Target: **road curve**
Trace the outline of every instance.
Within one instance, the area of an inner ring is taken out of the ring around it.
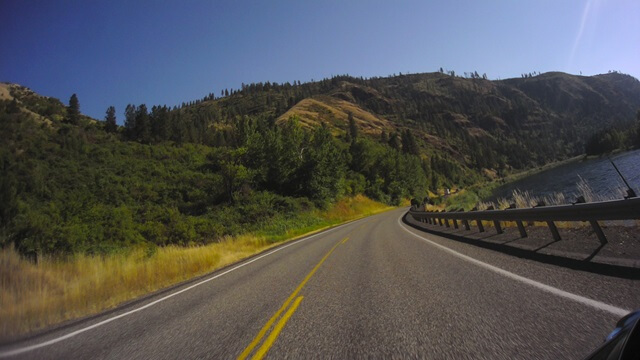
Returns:
[[[0,357],[33,359],[140,359],[331,358],[408,358],[581,359],[600,344],[623,312],[640,307],[640,280],[616,278],[523,259],[418,231],[399,221],[406,209],[399,209],[357,221],[281,247],[172,290],[105,314],[21,342],[0,346]]]

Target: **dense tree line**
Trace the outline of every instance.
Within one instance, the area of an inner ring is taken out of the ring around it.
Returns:
[[[633,147],[640,148],[640,108],[636,114],[636,125],[622,130],[611,128],[604,129],[593,134],[588,140],[585,145],[585,153],[588,155],[599,155],[611,152],[611,151]]]
[[[185,245],[215,241],[227,235],[305,220],[300,213],[323,207],[342,196],[364,193],[376,199],[396,204],[404,198],[425,196],[430,180],[430,161],[411,153],[408,147],[416,140],[406,133],[398,149],[359,134],[355,122],[351,128],[349,141],[333,135],[325,124],[313,129],[303,128],[295,117],[277,125],[270,118],[242,115],[210,132],[211,136],[186,129],[182,139],[175,137],[181,114],[166,107],[127,106],[124,126],[114,130],[115,108],[107,109],[104,123],[96,124],[80,116],[76,125],[67,120],[69,107],[59,106],[51,126],[42,126],[39,120],[25,111],[12,109],[11,102],[3,101],[0,105],[0,130],[6,137],[0,152],[0,200],[4,204],[0,213],[0,246],[12,244],[23,254],[34,257],[49,253],[69,254],[76,252],[105,253],[128,247],[152,247],[172,244]],[[208,141],[219,145],[202,144]]]

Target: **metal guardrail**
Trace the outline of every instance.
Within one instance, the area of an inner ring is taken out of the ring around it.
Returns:
[[[578,203],[571,205],[547,206],[541,204],[533,208],[525,208],[517,209],[513,204],[510,209],[500,210],[466,211],[419,211],[413,206],[409,212],[412,217],[418,221],[450,227],[449,220],[453,220],[453,226],[458,229],[458,220],[462,221],[466,230],[470,230],[470,222],[475,221],[481,233],[485,231],[482,221],[492,221],[498,233],[504,233],[500,221],[513,221],[517,224],[521,237],[528,236],[523,222],[546,222],[555,240],[562,240],[555,224],[556,221],[588,221],[601,242],[607,243],[606,237],[598,221],[605,220],[631,220],[640,219],[640,198],[628,198],[630,199],[588,203]]]

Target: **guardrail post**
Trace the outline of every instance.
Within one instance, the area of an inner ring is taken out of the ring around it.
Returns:
[[[437,220],[439,226],[443,226],[441,219],[438,217]]]
[[[592,221],[589,221],[594,231],[603,245],[608,243],[607,239],[600,225],[599,225],[598,221],[594,220],[590,220]]]
[[[597,220],[590,220],[589,222],[598,238],[603,245],[608,243],[607,239],[602,229]],[[578,204],[586,203],[586,198],[585,200],[584,196],[579,196],[573,204],[573,205]]]
[[[476,220],[476,222],[480,232],[484,232],[485,231],[481,220]],[[477,207],[475,207],[470,211],[476,211],[477,209]]]
[[[553,236],[554,240],[559,241],[561,240],[561,237],[555,224],[553,221],[547,221],[547,224]]]
[[[499,221],[495,220],[493,222],[495,227],[498,234],[502,234],[503,232],[503,230],[501,226]],[[487,210],[493,210],[495,209],[494,206],[490,206]]]
[[[466,230],[470,230],[470,226],[468,221],[465,219],[466,220],[462,220],[463,225],[464,225]]]
[[[459,229],[458,222],[458,220],[456,219],[452,219],[452,220],[454,224],[455,229]],[[464,209],[460,208],[456,211],[459,212],[464,212]]]
[[[502,234],[503,232],[503,230],[501,226],[499,221],[494,221],[494,227],[495,227],[498,234]]]
[[[449,219],[445,218],[443,220],[447,228],[451,227],[450,226],[449,223]],[[441,210],[441,212],[445,212],[445,210]]]
[[[523,222],[519,220],[516,221],[516,222],[521,238],[525,238],[529,236],[528,235],[524,226]],[[516,207],[517,207],[515,203],[511,204],[510,203],[509,209],[516,209]]]
[[[521,238],[525,238],[529,236],[528,235],[524,226],[522,222],[523,221],[516,221],[517,226],[520,233]]]
[[[555,241],[560,241],[561,237],[555,224],[553,221],[546,221],[547,224],[550,230]],[[542,201],[537,204],[534,208],[547,206],[546,205],[545,203],[546,202]]]

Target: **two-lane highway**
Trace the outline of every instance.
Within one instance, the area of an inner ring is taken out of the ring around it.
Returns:
[[[400,209],[351,223],[280,247],[199,280],[120,309],[22,342],[0,347],[0,356],[14,358],[70,359],[196,358],[219,359],[248,358],[448,358],[535,359],[582,358],[599,345],[625,311],[640,308],[640,281],[610,277],[526,260],[421,232],[398,221],[406,210]]]

